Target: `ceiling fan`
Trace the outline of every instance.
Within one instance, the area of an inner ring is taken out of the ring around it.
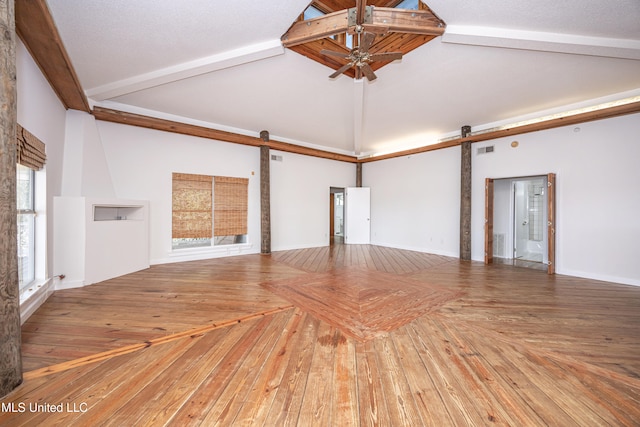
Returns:
[[[323,49],[320,54],[334,56],[349,60],[349,62],[341,67],[329,76],[334,79],[352,67],[357,67],[356,70],[360,70],[363,75],[370,81],[374,81],[377,77],[369,64],[374,61],[390,61],[402,58],[402,52],[374,53],[369,53],[369,49],[375,37],[375,33],[364,32],[361,26],[357,26],[356,31],[358,41],[357,45],[348,53],[339,52]],[[364,37],[360,38],[363,33]]]
[[[374,53],[369,53],[369,48],[371,47],[376,36],[375,32],[367,31],[364,26],[367,13],[371,14],[371,9],[366,6],[366,0],[357,0],[355,10],[355,24],[354,31],[357,39],[355,45],[349,53],[340,52],[324,49],[319,52],[324,55],[335,56],[349,61],[328,77],[335,78],[348,70],[352,67],[356,67],[356,76],[363,75],[370,81],[374,81],[377,77],[369,64],[374,61],[392,61],[402,58],[402,52]]]

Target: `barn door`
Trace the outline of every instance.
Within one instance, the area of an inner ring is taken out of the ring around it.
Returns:
[[[484,241],[484,260],[485,264],[491,264],[493,261],[493,217],[494,195],[494,180],[490,178],[485,178],[485,218]]]

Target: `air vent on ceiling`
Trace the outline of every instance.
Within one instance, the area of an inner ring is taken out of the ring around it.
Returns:
[[[271,158],[272,161],[277,161],[282,162],[283,160],[283,156],[279,155],[273,155],[272,153]]]
[[[479,147],[477,150],[477,154],[483,154],[490,153],[494,152],[494,147],[492,144],[491,146]]]

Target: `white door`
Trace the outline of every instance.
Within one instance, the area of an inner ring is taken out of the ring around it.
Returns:
[[[370,244],[370,188],[364,187],[350,187],[345,189],[345,244]]]

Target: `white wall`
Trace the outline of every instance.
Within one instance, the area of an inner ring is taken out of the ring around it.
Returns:
[[[454,147],[435,151],[363,164],[363,185],[371,187],[371,240],[372,244],[426,252],[450,256],[459,256],[460,180],[460,147]]]
[[[36,220],[36,280],[34,285],[21,295],[21,321],[24,322],[46,299],[54,289],[57,281],[52,279],[56,272],[52,270],[54,241],[53,234],[53,198],[60,194],[62,175],[63,152],[65,133],[65,108],[42,74],[22,42],[18,38],[16,46],[16,64],[17,118],[18,123],[45,143],[47,159],[44,169],[35,175],[36,192],[44,195],[43,199],[36,195],[36,209],[38,213]]]
[[[258,148],[98,121],[97,126],[104,149],[116,195],[120,198],[150,201],[150,252],[151,264],[233,255],[239,252],[229,248],[221,247],[206,251],[199,250],[171,252],[171,180],[173,172],[242,177],[249,178],[249,195],[248,248],[243,248],[242,253],[260,253],[260,153]],[[271,189],[272,250],[323,246],[329,243],[329,192],[331,186],[343,187],[355,185],[355,165],[351,164],[272,150],[272,154],[280,155],[283,161],[270,161]]]
[[[486,177],[505,178],[547,174],[552,171],[557,174],[557,241],[556,273],[640,286],[640,224],[638,220],[640,208],[640,115],[636,114],[473,144],[472,227],[472,259],[480,261],[484,259],[484,181]],[[372,187],[372,243],[380,245],[454,256],[459,256],[460,148],[452,148],[364,164],[363,175],[364,185]],[[495,145],[495,153],[476,155],[477,147]],[[520,142],[516,149],[509,146],[514,139]]]
[[[474,144],[472,202],[472,257],[476,260],[483,260],[484,194],[484,181],[486,177],[503,178],[546,174],[552,172],[557,174],[557,190],[556,273],[629,284],[640,285],[640,225],[639,219],[640,204],[640,115],[636,114],[597,121]],[[476,155],[476,148],[487,145],[496,145],[494,154]],[[509,146],[514,139],[520,143],[516,149]]]
[[[631,115],[475,144],[473,159],[472,258],[483,260],[484,179],[546,174],[551,171],[557,173],[557,273],[640,285],[640,224],[637,220],[640,209],[640,140],[640,114]],[[92,120],[85,117],[81,121],[92,142],[89,161],[101,164],[99,144],[103,147],[107,168],[101,167],[101,177],[94,185],[108,191],[110,178],[116,197],[150,201],[150,225],[151,263],[180,260],[171,256],[171,171],[245,177],[249,178],[249,236],[252,252],[260,252],[259,150],[255,148]],[[458,256],[459,243],[460,149],[448,149],[363,164],[363,184],[371,188],[371,227],[373,244]],[[329,187],[346,187],[355,185],[355,165],[287,153],[273,153],[283,155],[283,162],[271,162],[272,250],[279,250],[327,245],[328,241]],[[46,173],[47,211],[51,212],[53,197],[62,195],[65,120],[77,112],[67,113],[23,45],[18,40],[17,61],[18,122],[46,144],[47,158]],[[53,242],[53,219],[50,212],[47,218],[47,264],[52,266]],[[475,150],[482,145],[495,145],[495,153],[478,157]],[[521,142],[518,148],[509,147],[512,139]],[[49,271],[47,277],[61,273]]]
[[[96,121],[117,198],[150,201],[150,263],[154,264],[239,254],[238,248],[222,247],[195,250],[171,251],[172,208],[172,172],[249,178],[248,197],[248,244],[243,246],[241,253],[260,253],[260,191],[259,178],[260,156],[258,148],[124,125]]]
[[[66,111],[59,99],[48,83],[22,42],[18,38],[16,49],[17,93],[17,119],[20,124],[39,139],[45,143],[47,159],[45,167],[46,173],[46,205],[44,209],[49,212],[52,208],[54,196],[60,195],[65,131],[65,117]],[[46,250],[47,265],[52,265],[53,241],[52,232],[53,228],[52,215],[47,215],[47,229]],[[45,276],[48,278],[55,273],[48,271]]]
[[[98,133],[94,116],[84,112],[69,109],[66,116],[66,132],[61,195],[70,197],[77,196],[112,198],[116,197],[101,141]]]
[[[270,161],[272,241],[272,251],[324,246],[329,245],[329,237],[330,187],[344,187],[355,186],[356,170],[355,164],[311,157],[272,150],[272,154],[282,156],[282,161]]]

